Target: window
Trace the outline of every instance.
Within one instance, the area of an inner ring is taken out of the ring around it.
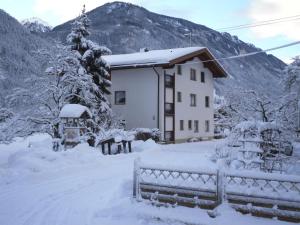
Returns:
[[[115,91],[115,105],[124,105],[126,102],[126,92],[124,91]]]
[[[209,132],[210,130],[210,121],[209,120],[205,120],[205,132]]]
[[[190,106],[191,106],[195,107],[196,105],[196,94],[190,94]]]
[[[192,130],[192,120],[188,120],[188,129],[191,130]]]
[[[197,133],[199,132],[199,122],[200,121],[196,120],[194,122],[194,132]]]
[[[190,79],[194,81],[196,81],[196,70],[194,69],[190,69]]]
[[[205,96],[205,107],[208,108],[210,107],[210,101],[209,96]]]
[[[201,82],[204,83],[205,83],[205,72],[201,72]]]
[[[177,102],[182,102],[182,93],[181,92],[177,92]]]
[[[182,69],[181,65],[177,65],[177,73],[178,75],[182,75]]]
[[[171,89],[174,85],[174,81],[173,76],[167,75],[165,77],[165,86],[167,87],[171,87]]]
[[[184,129],[184,120],[180,120],[180,130],[183,131]]]

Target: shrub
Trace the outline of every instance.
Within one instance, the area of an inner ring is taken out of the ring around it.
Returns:
[[[135,130],[134,128],[135,134],[135,139],[137,140],[141,140],[145,141],[149,139],[153,139],[156,143],[157,142],[160,140],[161,132],[156,128],[151,129],[147,128],[136,128]]]

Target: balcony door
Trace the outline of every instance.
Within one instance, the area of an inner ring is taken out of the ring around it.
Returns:
[[[175,74],[171,75],[165,72],[164,75],[164,138],[166,142],[174,142],[175,140]]]

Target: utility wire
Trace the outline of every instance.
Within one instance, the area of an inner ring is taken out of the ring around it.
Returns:
[[[270,25],[275,24],[286,22],[288,22],[300,20],[300,17],[298,18],[288,20],[273,22],[264,23],[250,26],[239,27],[226,30],[222,30],[225,31],[230,31],[234,30],[245,29],[255,27]]]
[[[293,21],[300,20],[300,14],[292,16],[262,21],[254,23],[251,23],[240,25],[228,27],[218,29],[217,31],[221,31],[221,30],[225,31],[226,29],[229,31],[233,30],[249,28],[253,27],[262,26],[278,23]],[[292,46],[300,44],[300,41],[296,41],[291,43],[279,46],[274,47],[272,48],[254,52],[226,57],[216,59],[201,61],[203,62],[207,62],[218,61],[223,60],[240,58],[254,55],[267,52]],[[197,64],[197,62],[189,62],[191,63],[177,64],[180,65],[193,64]],[[192,35],[190,32],[190,39]]]
[[[298,20],[300,19],[300,13],[299,15],[289,16],[290,17],[285,17],[274,19],[262,21],[257,21],[259,22],[245,24],[234,26],[227,27],[216,29],[218,31],[226,30],[241,29],[251,27],[267,25],[272,24],[278,23],[291,21]]]
[[[289,47],[292,46],[300,44],[300,41],[296,41],[291,43],[267,49],[254,52],[252,52],[244,54],[237,55],[226,57],[214,59],[201,61],[202,63],[207,62],[219,61],[224,60],[240,58],[254,55],[262,53],[266,53],[267,52],[276,50]],[[198,62],[191,62],[187,63],[177,64],[178,65],[197,64],[198,64]]]

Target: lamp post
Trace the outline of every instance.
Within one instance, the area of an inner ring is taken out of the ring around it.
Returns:
[[[191,48],[192,44],[192,32],[190,32],[183,35],[185,36],[189,36],[190,46]]]

